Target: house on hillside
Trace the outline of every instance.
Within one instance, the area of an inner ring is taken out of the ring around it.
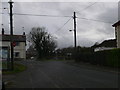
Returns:
[[[101,43],[96,45],[96,44],[91,47],[94,48],[95,53],[96,51],[100,51],[113,49],[117,47],[116,39],[109,39],[111,40],[106,40]]]
[[[26,36],[24,32],[23,35],[13,35],[13,39],[12,37],[14,44],[13,42],[14,46],[14,59],[17,60],[23,60],[24,59],[25,61],[26,57]],[[3,59],[4,57],[9,58],[7,57],[11,58],[10,51],[11,50],[10,47],[11,43],[10,42],[11,36],[8,34],[4,34],[4,29],[2,29],[2,34],[0,36],[1,37],[0,40],[0,50],[1,48],[0,52],[1,50],[0,54],[1,52],[2,54],[0,57],[1,58]],[[7,55],[6,53],[7,51]]]
[[[117,44],[117,48],[120,48],[120,20],[111,26],[115,27],[115,33]]]

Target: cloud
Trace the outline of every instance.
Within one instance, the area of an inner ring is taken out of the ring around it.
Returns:
[[[117,21],[118,19],[118,3],[113,3],[115,2],[111,3],[103,3],[104,7],[105,10],[101,10],[104,11],[100,14],[99,14],[98,18],[101,20],[103,20],[107,22],[112,22],[113,23]],[[113,7],[114,7],[114,8],[113,9]],[[106,11],[106,9],[107,9],[107,10]]]
[[[93,3],[94,2],[71,3],[65,2],[67,3],[53,2],[48,3],[38,2],[15,2],[14,5],[14,12],[17,13],[37,14],[44,15],[48,15],[69,16],[73,16],[73,13],[74,11],[79,12],[79,13],[77,13],[77,22],[77,44],[83,46],[90,46],[94,44],[96,42],[101,42],[106,39],[113,38],[115,38],[114,33],[114,28],[112,27],[112,23],[116,22],[117,18],[117,3],[113,3],[101,2],[95,4],[89,8],[85,10],[83,10],[86,7]],[[73,23],[72,18],[60,31],[59,28],[61,28],[70,17],[46,17],[34,16],[30,16],[14,15],[14,33],[17,34],[22,34],[23,30],[22,29],[23,26],[25,32],[28,34],[32,27],[46,26],[45,27],[49,30],[47,31],[53,35],[53,36],[57,38],[58,46],[59,47],[64,47],[73,46],[74,44],[73,33],[75,32],[69,32],[69,30],[73,29]],[[106,22],[112,22],[111,24],[107,23],[100,22],[92,20],[80,19],[81,18],[95,19],[100,20]],[[6,24],[10,21],[6,19],[10,18],[5,16],[3,17],[4,21],[5,27],[8,27],[8,24]],[[79,14],[80,12],[82,10],[81,14]]]

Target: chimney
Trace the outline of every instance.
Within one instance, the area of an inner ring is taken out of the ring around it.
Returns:
[[[25,35],[25,32],[23,32],[23,35]]]
[[[3,27],[2,30],[2,35],[4,35],[4,31],[5,32]]]

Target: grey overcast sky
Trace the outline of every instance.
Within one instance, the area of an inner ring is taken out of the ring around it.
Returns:
[[[27,35],[30,31],[32,27],[38,27],[42,26],[46,27],[48,32],[52,34],[55,38],[57,42],[58,46],[58,48],[73,46],[74,39],[73,38],[73,32],[69,32],[69,30],[73,29],[73,20],[72,15],[73,17],[73,13],[75,10],[77,17],[77,45],[82,46],[88,47],[93,45],[96,41],[97,42],[101,43],[102,41],[115,38],[114,28],[112,26],[114,23],[118,21],[118,2],[73,2],[14,2],[13,13],[26,14],[48,15],[65,16],[72,16],[70,17],[50,17],[40,16],[20,15],[13,15],[14,23],[14,34],[21,34],[25,31]],[[2,20],[3,26],[5,29],[5,33],[9,33],[9,16],[8,14],[9,10],[7,9],[3,10],[2,11]],[[9,8],[9,4],[7,2],[3,2],[2,4],[2,8],[7,7]],[[62,26],[65,24],[65,25],[63,28]],[[24,30],[23,29],[22,27],[24,27]],[[69,22],[66,21],[70,20],[69,21]],[[67,23],[67,24],[64,23],[68,22]],[[99,21],[94,21],[97,20]],[[99,22],[102,21],[104,22]]]

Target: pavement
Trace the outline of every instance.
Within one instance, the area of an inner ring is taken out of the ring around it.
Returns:
[[[20,73],[19,73],[12,75],[4,75],[2,76],[3,80],[5,83],[7,88],[118,88],[118,76],[119,74],[115,72],[106,71],[98,70],[90,68],[81,67],[74,65],[72,65],[63,61],[43,61],[45,62],[37,61],[21,61],[23,62],[18,62],[27,66],[27,70]]]

